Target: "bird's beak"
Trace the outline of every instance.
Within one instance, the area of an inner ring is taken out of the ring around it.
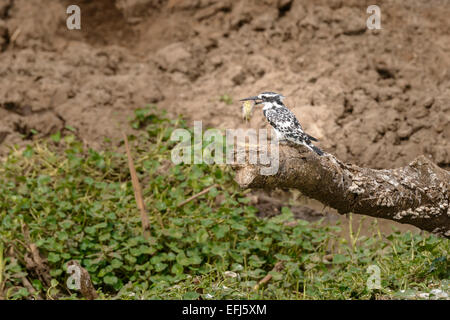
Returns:
[[[259,104],[263,101],[257,96],[252,96],[254,97],[250,97],[239,100],[242,101],[247,101],[251,100],[255,102],[255,106],[257,104]]]

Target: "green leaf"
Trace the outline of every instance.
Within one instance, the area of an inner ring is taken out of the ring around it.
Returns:
[[[196,292],[189,291],[191,292],[186,292],[183,297],[184,300],[196,300],[198,299],[200,295]]]
[[[50,252],[47,259],[48,259],[49,262],[54,263],[58,263],[56,262],[60,261],[60,255],[56,253],[52,252]]]
[[[123,265],[122,261],[121,261],[117,259],[113,259],[111,263],[111,265],[114,269],[118,269],[119,268]]]
[[[60,142],[61,138],[61,133],[59,132],[56,133],[50,136],[53,141],[57,143]]]
[[[99,241],[105,242],[106,241],[110,239],[111,238],[111,234],[109,232],[107,233],[101,234],[99,237]]]
[[[341,254],[335,254],[333,257],[333,263],[336,264],[346,263],[347,262],[351,260],[346,256]]]
[[[183,232],[176,228],[169,228],[171,229],[167,229],[167,231],[166,231],[168,235],[169,236],[176,239],[181,239],[183,236]]]
[[[198,230],[195,238],[197,243],[204,243],[208,241],[209,237],[209,235],[205,228],[201,228],[203,229]]]
[[[217,238],[220,239],[224,238],[227,233],[230,229],[231,228],[227,225],[220,225],[213,228],[213,231]]]
[[[177,255],[176,260],[179,264],[183,266],[187,266],[191,264],[191,261],[188,257],[187,259],[186,255],[182,252]]]
[[[29,145],[27,145],[22,155],[26,158],[30,158],[32,157],[34,153],[34,149]]]
[[[51,271],[50,269],[50,274],[52,277],[56,277],[60,276],[63,272],[63,270],[59,269],[52,269]]]
[[[75,133],[76,131],[76,129],[74,127],[67,125],[66,124],[65,128],[70,131]]]
[[[177,263],[173,265],[171,269],[171,272],[175,274],[182,274],[184,270],[183,266]]]
[[[64,241],[68,240],[69,236],[68,233],[64,232],[58,232],[57,234],[57,238],[62,241]]]
[[[160,272],[161,272],[165,269],[167,268],[168,264],[162,263],[163,262],[159,262],[154,265],[155,267],[155,271],[159,273]]]
[[[108,275],[103,278],[104,283],[110,285],[114,285],[118,282],[118,278],[116,276],[110,275]]]

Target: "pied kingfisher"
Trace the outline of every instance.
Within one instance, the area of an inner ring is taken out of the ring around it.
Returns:
[[[251,100],[255,102],[255,106],[260,105],[264,105],[263,110],[264,115],[270,124],[275,130],[278,140],[283,141],[289,141],[297,144],[301,144],[321,156],[325,153],[310,142],[318,140],[304,132],[301,125],[293,113],[284,105],[282,101],[284,97],[283,95],[272,92],[263,92],[257,96],[241,99],[241,101],[246,101]]]

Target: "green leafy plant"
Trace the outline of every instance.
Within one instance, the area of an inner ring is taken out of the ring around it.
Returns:
[[[226,94],[224,94],[220,97],[220,101],[225,103],[225,104],[229,105],[233,104],[233,100],[231,96],[225,93]]]
[[[174,129],[185,126],[183,121],[167,119],[155,109],[137,110],[132,125],[145,130],[130,139],[137,172],[142,185],[151,225],[150,239],[143,238],[138,210],[134,198],[125,152],[113,149],[99,151],[85,148],[73,135],[54,135],[46,142],[39,141],[21,151],[13,149],[5,161],[0,164],[0,272],[0,295],[7,299],[29,299],[36,295],[50,299],[72,299],[81,297],[79,293],[68,290],[65,285],[68,275],[66,265],[69,260],[77,260],[89,272],[94,286],[103,299],[301,299],[365,299],[395,297],[395,293],[405,289],[429,290],[441,284],[448,275],[448,256],[449,242],[433,236],[395,232],[386,238],[380,238],[374,229],[374,237],[352,236],[351,245],[342,237],[339,226],[331,226],[294,219],[290,208],[283,208],[281,215],[268,219],[259,218],[256,210],[233,181],[233,174],[228,167],[217,165],[173,165],[170,160],[170,153],[175,144],[168,139]],[[42,256],[46,258],[49,268],[50,284],[26,264],[25,256],[29,255],[29,242],[35,243]],[[377,265],[381,270],[381,289],[369,290],[366,285],[369,265]],[[183,206],[179,203],[215,184],[219,186]],[[268,272],[273,276],[271,281],[255,290],[255,286]],[[275,264],[282,261],[284,268],[280,271],[273,271]],[[158,223],[156,212],[161,214],[163,226]],[[29,239],[24,233],[24,225],[29,229]],[[24,284],[24,277],[30,281],[32,288]]]

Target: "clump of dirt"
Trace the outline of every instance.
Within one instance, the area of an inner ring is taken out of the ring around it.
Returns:
[[[105,137],[119,139],[133,110],[154,102],[174,115],[181,114],[190,120],[202,120],[205,127],[235,128],[246,127],[240,116],[239,98],[265,91],[277,91],[287,96],[286,102],[310,134],[319,138],[321,147],[346,161],[378,168],[386,168],[404,165],[420,154],[426,154],[442,167],[450,166],[450,24],[448,20],[450,4],[442,1],[409,1],[405,4],[394,1],[380,1],[382,30],[367,30],[366,25],[368,3],[364,1],[269,0],[263,1],[169,0],[115,0],[80,1],[82,30],[67,30],[66,24],[68,1],[0,0],[0,153],[6,152],[6,146],[13,144],[23,145],[28,140],[47,136],[71,125],[88,145],[100,148]],[[258,109],[249,125],[255,128],[267,125]],[[231,96],[235,103],[228,105],[219,99],[225,94]]]

